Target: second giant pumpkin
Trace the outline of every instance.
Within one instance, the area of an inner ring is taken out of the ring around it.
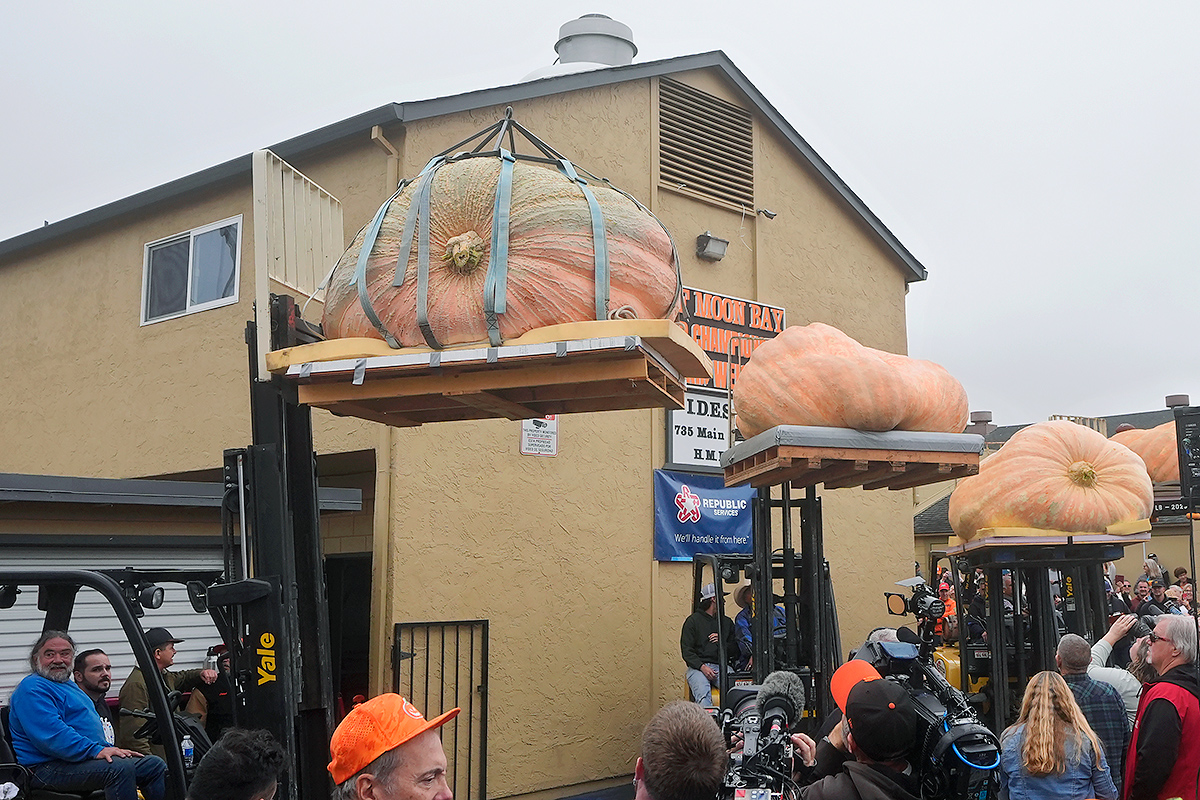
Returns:
[[[815,322],[805,326],[793,326],[759,345],[736,379],[733,390],[738,429],[748,438],[778,425],[823,426],[872,431],[904,430],[961,433],[968,422],[967,396],[961,384],[939,365],[866,347],[831,325]]]
[[[509,222],[506,312],[498,318],[502,338],[512,339],[536,327],[596,319],[592,218],[581,188],[558,171],[518,161],[514,166]],[[476,157],[446,163],[434,174],[430,191],[428,320],[440,344],[466,343],[487,340],[483,295],[490,258],[495,197],[500,171],[500,159]],[[655,218],[617,190],[594,184],[590,185],[604,217],[610,281],[609,315],[633,318],[671,318],[676,311],[678,282],[670,236]],[[417,246],[414,240],[401,287],[393,287],[405,219],[418,183],[413,183],[391,202],[366,265],[367,295],[383,323],[401,346],[426,346],[417,321]],[[382,337],[366,316],[353,282],[366,228],[357,235],[336,266],[327,291],[323,322],[326,337]]]
[[[1130,448],[1142,458],[1153,482],[1165,482],[1180,480],[1178,448],[1175,422],[1172,420],[1150,429],[1132,429],[1115,433],[1110,439]]]
[[[961,480],[949,499],[949,520],[956,535],[971,540],[982,528],[1017,527],[1070,532],[1103,532],[1109,525],[1149,518],[1153,502],[1153,488],[1141,457],[1122,445],[1091,429],[1065,419],[1030,425],[1016,432],[995,454],[982,460],[978,474]]]

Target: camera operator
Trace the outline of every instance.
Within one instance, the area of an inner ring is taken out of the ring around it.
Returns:
[[[697,704],[680,700],[669,703],[653,716],[643,732],[641,754],[636,761],[634,777],[635,800],[715,800],[721,787],[727,759],[724,738],[713,718]]]
[[[919,781],[907,759],[917,737],[919,717],[907,690],[898,683],[881,678],[872,666],[861,661],[850,661],[834,674],[834,696],[846,717],[818,744],[805,734],[793,734],[792,740],[797,749],[797,757],[808,770],[807,778],[802,771],[796,775],[798,782],[810,781],[799,793],[804,800],[916,800],[920,795]],[[836,684],[852,682],[843,696]]]

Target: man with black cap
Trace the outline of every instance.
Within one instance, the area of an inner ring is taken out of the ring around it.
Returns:
[[[881,678],[873,666],[866,662],[852,660],[836,671],[830,684],[834,697],[844,712],[844,718],[819,745],[803,733],[791,736],[797,749],[797,757],[809,771],[806,779],[811,782],[800,791],[802,800],[917,800],[920,796],[919,781],[907,759],[917,737],[918,714],[906,689],[898,683]]]
[[[172,636],[166,628],[156,627],[145,631],[145,639],[151,651],[167,691],[189,691],[201,683],[213,683],[217,678],[217,671],[210,669],[171,671],[166,668],[173,665],[176,652],[175,644],[183,641]],[[161,745],[151,745],[148,739],[139,738],[134,735],[147,722],[143,718],[132,716],[121,716],[119,726],[118,741],[121,747],[145,754],[165,755]],[[146,680],[139,667],[135,667],[125,682],[119,694],[120,709],[143,711],[149,709],[149,702]]]
[[[1156,616],[1164,614],[1173,613],[1170,607],[1170,603],[1165,594],[1165,587],[1163,581],[1153,578],[1150,582],[1151,598],[1139,606],[1137,613],[1143,616],[1149,615]]]

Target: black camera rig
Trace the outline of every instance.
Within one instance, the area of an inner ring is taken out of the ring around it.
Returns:
[[[934,626],[945,613],[945,605],[920,578],[902,582],[911,588],[911,596],[885,592],[890,614],[914,614],[918,623],[918,634],[901,627],[897,632],[900,642],[874,642],[865,644],[855,657],[870,662],[885,679],[898,682],[908,691],[921,718],[920,731],[909,759],[921,780],[922,797],[931,800],[980,800],[993,797],[997,790],[1000,747],[996,735],[984,725],[962,692],[949,684],[944,675],[933,665]]]

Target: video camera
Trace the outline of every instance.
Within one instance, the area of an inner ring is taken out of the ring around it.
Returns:
[[[728,747],[733,747],[739,735],[742,743],[741,749],[731,753],[720,795],[721,800],[780,800],[783,796],[795,797],[799,789],[792,780],[794,749],[790,736],[792,727],[798,722],[805,708],[806,690],[802,678],[790,672],[778,671],[768,675],[761,686],[755,685],[733,687],[726,692],[729,702],[719,719]]]
[[[897,615],[912,614],[920,621],[931,619],[935,621],[946,614],[946,605],[929,586],[920,578],[912,578],[898,583],[910,587],[912,592],[910,596],[898,593],[885,593],[889,613]]]
[[[922,783],[922,796],[934,800],[966,799],[977,800],[993,797],[997,790],[1000,747],[996,735],[983,725],[961,691],[950,685],[932,661],[934,625],[945,612],[945,606],[919,578],[900,583],[911,586],[912,597],[885,592],[890,614],[912,613],[918,618],[920,635],[905,628],[898,628],[899,642],[875,642],[864,645],[855,656],[872,664],[884,679],[894,681],[905,687],[920,715],[920,731],[909,759]]]

